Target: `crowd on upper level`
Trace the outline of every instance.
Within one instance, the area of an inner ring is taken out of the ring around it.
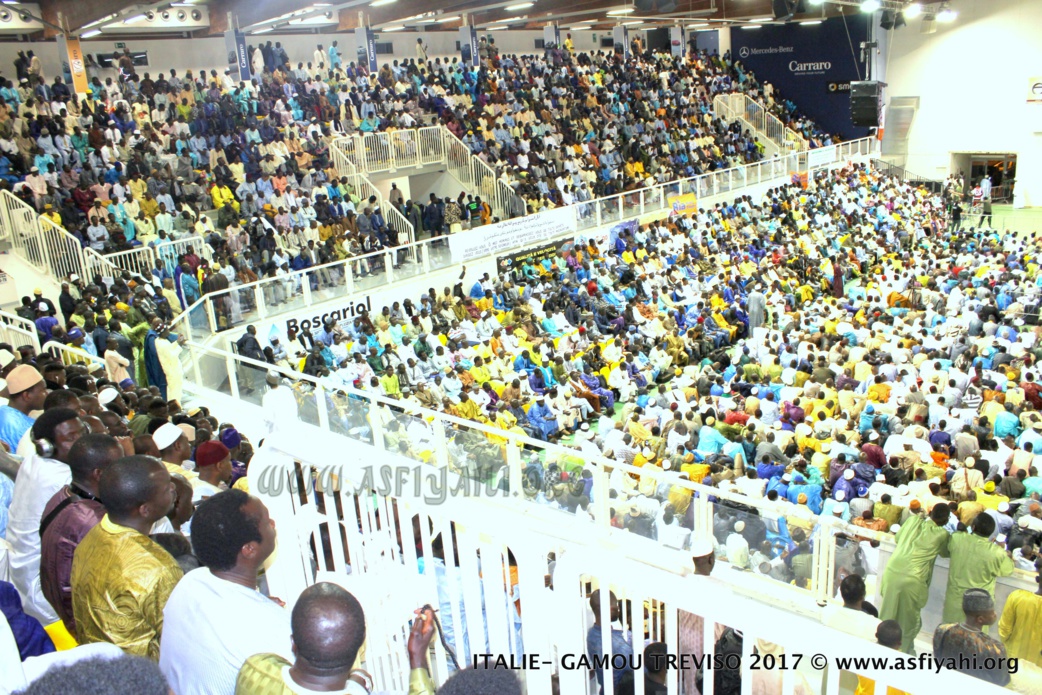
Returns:
[[[61,76],[43,76],[38,57],[19,59],[15,77],[0,87],[0,181],[37,211],[101,254],[227,229],[236,223],[262,222],[281,246],[294,245],[285,237],[314,236],[314,221],[343,225],[342,254],[403,243],[374,196],[365,201],[332,162],[331,141],[338,135],[410,128],[430,122],[446,125],[474,154],[496,168],[502,181],[511,186],[532,212],[755,161],[764,157],[764,144],[737,122],[725,123],[711,110],[714,95],[738,91],[759,99],[796,127],[812,128],[770,85],[764,85],[730,57],[693,50],[683,59],[641,49],[626,60],[613,53],[588,54],[554,49],[541,56],[500,55],[492,40],[482,42],[480,67],[466,67],[456,59],[401,59],[370,73],[366,67],[343,61],[336,46],[316,51],[313,60],[293,62],[279,44],[252,48],[253,79],[245,83],[217,70],[138,72],[128,52],[114,55],[116,75],[92,75],[89,95],[74,95]],[[451,233],[460,222],[486,223],[494,219],[487,201],[471,200],[457,211],[428,210],[428,201],[408,201],[393,192],[387,202],[406,216],[415,236]],[[813,144],[827,144],[833,139],[815,130]]]

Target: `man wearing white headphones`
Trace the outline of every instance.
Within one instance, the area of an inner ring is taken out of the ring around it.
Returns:
[[[9,556],[12,581],[22,597],[25,612],[39,619],[45,627],[57,621],[60,617],[42,593],[40,577],[41,540],[39,531],[45,506],[54,494],[71,482],[72,476],[67,460],[70,449],[77,440],[89,431],[75,410],[68,408],[56,408],[44,411],[33,425],[32,435],[37,451],[24,459],[15,484],[6,538],[10,546]]]

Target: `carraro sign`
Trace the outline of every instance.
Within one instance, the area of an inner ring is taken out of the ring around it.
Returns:
[[[569,206],[528,216],[512,219],[449,236],[449,244],[453,262],[458,263],[465,262],[471,259],[491,255],[495,255],[504,250],[546,241],[552,238],[576,232],[575,212]]]

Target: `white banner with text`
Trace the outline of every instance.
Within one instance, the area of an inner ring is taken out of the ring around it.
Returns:
[[[448,236],[453,263],[465,262],[471,259],[496,254],[503,250],[512,249],[541,242],[575,232],[577,228],[574,210],[570,206],[505,221]]]

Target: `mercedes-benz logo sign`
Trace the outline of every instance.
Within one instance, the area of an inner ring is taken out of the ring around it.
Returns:
[[[748,47],[744,46],[740,48],[739,53],[740,57],[745,58],[749,56],[750,55],[750,51]]]

